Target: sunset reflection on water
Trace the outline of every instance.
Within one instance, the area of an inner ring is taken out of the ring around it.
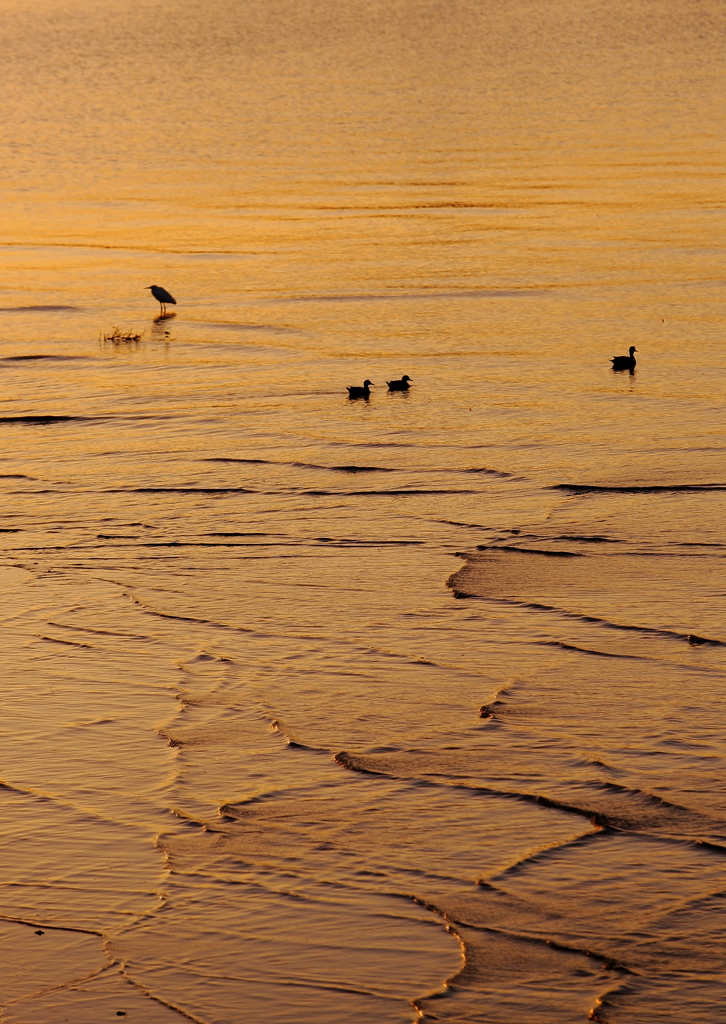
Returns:
[[[3,519],[0,601],[5,628],[2,762],[3,1020],[94,1022],[122,1011],[145,1021],[411,1021],[415,1018],[494,1024],[651,1021],[710,1024],[723,1001],[717,921],[724,844],[723,651],[723,234],[724,12],[720,4],[485,2],[171,2],[9,0],[4,5],[0,338]],[[162,318],[148,282],[164,286],[178,301]],[[610,358],[638,350],[635,373],[613,373]],[[374,381],[369,400],[349,401],[345,387]],[[386,390],[408,373],[409,392]]]

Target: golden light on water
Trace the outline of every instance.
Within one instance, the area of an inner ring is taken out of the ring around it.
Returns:
[[[285,0],[139,3],[34,0],[3,4],[0,354],[3,512],[0,582],[4,653],[0,928],[8,956],[0,993],[7,1022],[96,1021],[122,1012],[154,1024],[180,1019],[261,1022],[427,1019],[568,1024],[587,1019],[711,1024],[724,996],[716,972],[724,813],[723,746],[723,239],[724,10],[715,0],[570,4],[407,1],[291,4]],[[613,373],[610,358],[637,347],[635,372]],[[178,300],[162,317],[150,281]],[[369,398],[350,401],[345,387],[375,381]],[[410,391],[387,391],[407,373]]]

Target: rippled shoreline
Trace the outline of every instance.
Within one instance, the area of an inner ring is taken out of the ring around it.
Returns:
[[[96,1024],[103,1018],[235,1024],[449,1021],[459,1024],[712,1023],[723,1004],[724,628],[723,220],[724,10],[713,0],[655,10],[649,0],[511,5],[465,0],[443,10],[425,0],[296,4],[281,0],[170,0],[164,7],[96,0],[9,0],[4,11],[0,337],[0,610],[3,626],[0,864],[1,1008],[7,1024]],[[153,280],[177,299],[164,314],[147,290]],[[636,348],[634,372],[614,372],[611,359]],[[348,389],[369,380],[371,394],[349,401]]]

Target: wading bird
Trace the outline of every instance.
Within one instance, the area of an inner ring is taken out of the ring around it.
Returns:
[[[348,386],[347,389],[349,394],[349,398],[352,399],[364,398],[368,399],[370,395],[370,386],[372,386],[372,382],[366,378],[362,387],[360,386]]]
[[[613,370],[628,370],[633,371],[636,365],[636,361],[634,354],[637,350],[634,345],[629,347],[629,356],[617,356],[611,358]]]
[[[160,304],[160,316],[166,315],[166,303],[176,304],[176,301],[168,291],[162,287],[157,285],[146,286],[145,288],[150,289],[153,296]]]
[[[411,379],[408,375],[404,375],[400,380],[395,380],[386,382],[390,391],[407,391],[411,387],[409,383]]]

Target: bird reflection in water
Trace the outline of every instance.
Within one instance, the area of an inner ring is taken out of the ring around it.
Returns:
[[[163,343],[167,345],[174,340],[169,329],[167,329],[167,321],[171,320],[176,314],[171,312],[170,314],[160,315],[156,317],[152,320],[151,335],[153,341]]]

